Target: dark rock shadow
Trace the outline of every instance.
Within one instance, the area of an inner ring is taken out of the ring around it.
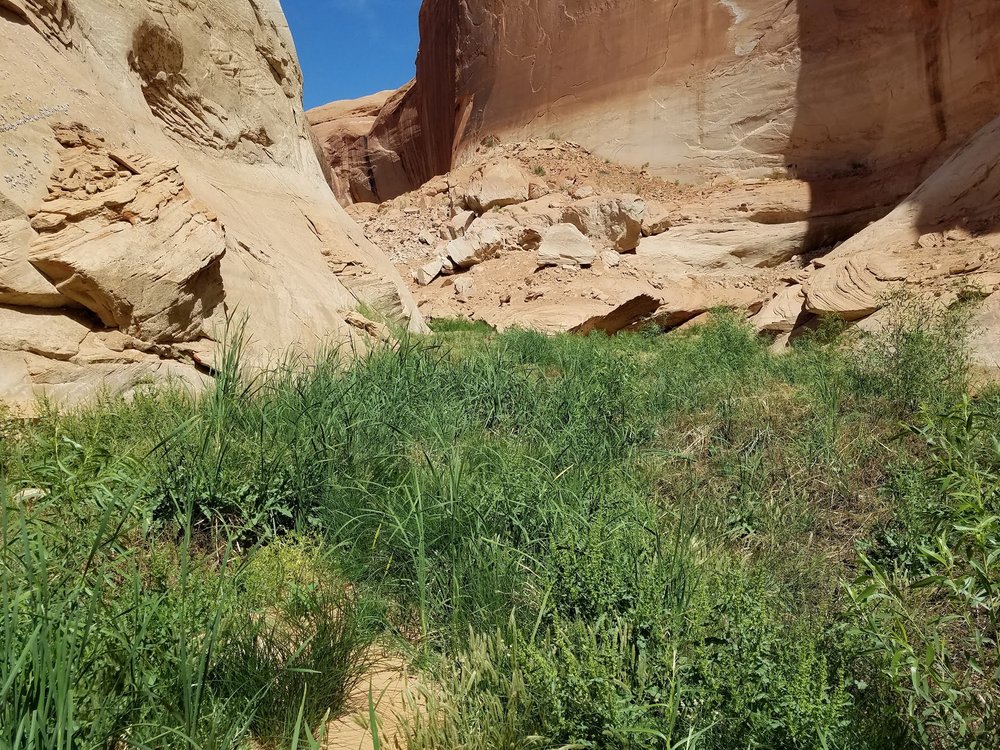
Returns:
[[[797,112],[785,157],[789,172],[810,184],[811,198],[809,248],[831,241],[831,217],[844,217],[843,232],[849,234],[890,211],[972,135],[1000,112],[1000,4],[993,0],[797,0],[801,62],[797,93]]]

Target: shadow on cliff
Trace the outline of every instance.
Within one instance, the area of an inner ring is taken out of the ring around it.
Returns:
[[[797,112],[785,158],[790,172],[811,185],[809,250],[839,242],[890,211],[975,132],[1000,113],[1000,56],[988,52],[1000,30],[1000,4],[990,0],[973,0],[976,10],[945,0],[900,0],[878,3],[867,0],[797,0],[801,62],[797,91]],[[933,210],[924,210],[919,220],[922,231],[941,231],[940,221]]]

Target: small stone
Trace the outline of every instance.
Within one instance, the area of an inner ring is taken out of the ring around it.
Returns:
[[[49,493],[45,490],[38,488],[26,488],[19,491],[12,497],[15,504],[24,505],[30,505],[47,497]]]
[[[62,214],[46,213],[42,212],[38,214],[31,219],[31,227],[37,231],[44,231],[54,229],[63,225],[67,219]]]
[[[414,272],[414,278],[417,283],[422,286],[427,286],[442,273],[443,265],[442,260],[439,258],[422,266]]]
[[[472,280],[466,277],[460,277],[455,280],[454,287],[454,291],[456,296],[460,302],[467,302],[470,294],[473,288],[473,284]]]

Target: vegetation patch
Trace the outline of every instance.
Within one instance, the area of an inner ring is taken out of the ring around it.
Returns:
[[[410,338],[346,365],[336,357],[255,377],[241,375],[235,346],[209,393],[196,397],[164,387],[27,422],[0,414],[0,607],[0,748],[220,748],[321,746],[325,727],[386,652],[404,656],[420,676],[396,743],[414,750],[580,748],[745,750],[749,748],[993,748],[998,743],[1000,567],[1000,394],[990,388],[969,394],[963,315],[898,301],[882,332],[863,337],[827,324],[778,357],[741,321],[723,314],[690,333],[548,337],[445,322],[429,338]]]

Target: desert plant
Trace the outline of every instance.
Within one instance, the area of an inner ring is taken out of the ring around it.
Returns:
[[[965,398],[940,417],[928,412],[914,431],[931,449],[931,477],[937,493],[930,503],[921,498],[916,523],[922,523],[926,541],[917,547],[913,561],[905,568],[864,556],[866,574],[850,592],[863,617],[863,631],[879,658],[882,668],[905,700],[906,710],[921,743],[926,746],[976,748],[994,747],[1000,739],[1000,690],[1000,528],[1000,447],[995,436],[996,411],[984,409]]]

